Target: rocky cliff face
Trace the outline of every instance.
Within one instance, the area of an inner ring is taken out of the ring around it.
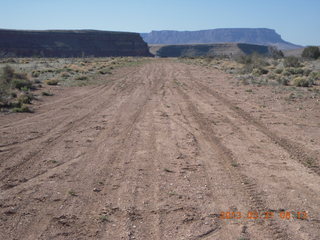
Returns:
[[[232,28],[228,29],[218,29],[195,31],[153,31],[150,33],[142,33],[141,35],[145,41],[149,44],[192,44],[199,43],[203,44],[210,43],[224,43],[229,42],[244,43],[264,45],[270,45],[278,47],[280,49],[293,49],[302,47],[291,43],[284,41],[279,34],[277,34],[275,30],[263,28]]]
[[[141,36],[137,33],[114,32],[102,31],[88,30],[70,31],[66,30],[38,31],[1,30],[0,30],[0,56],[5,57],[80,57],[96,57],[119,56],[150,56],[147,44],[142,40]]]

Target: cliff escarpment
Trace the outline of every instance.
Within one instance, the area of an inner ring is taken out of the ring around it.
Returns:
[[[60,30],[38,31],[12,30],[0,30],[0,57],[97,57],[120,56],[150,56],[147,44],[146,44],[138,33],[115,32],[90,30]]]
[[[141,35],[145,41],[149,44],[161,44],[165,45],[188,44],[200,44],[223,43],[243,43],[263,45],[274,46],[280,49],[293,49],[300,48],[300,46],[284,41],[281,37],[276,31],[272,29],[262,28],[220,28],[222,29],[217,29],[194,31],[170,31],[166,30],[162,31],[153,31],[149,33],[142,33]]]

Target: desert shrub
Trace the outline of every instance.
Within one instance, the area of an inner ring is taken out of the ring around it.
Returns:
[[[275,73],[280,74],[284,71],[283,70],[282,68],[277,68],[276,70],[275,68]]]
[[[253,74],[258,76],[268,74],[269,71],[267,69],[263,68],[254,68],[252,72]]]
[[[107,74],[111,74],[111,71],[108,69],[103,69],[98,71],[100,72],[99,73],[103,75]]]
[[[17,101],[21,104],[31,104],[31,102],[34,98],[35,97],[31,94],[24,94],[20,95],[17,99]]]
[[[32,112],[32,110],[26,105],[24,104],[20,107],[14,107],[12,110],[12,112]]]
[[[42,96],[53,96],[53,94],[49,92],[44,92],[46,91],[42,92]]]
[[[15,73],[13,68],[8,65],[6,65],[3,69],[3,70],[0,80],[1,78],[1,83],[4,84],[9,84],[12,80],[14,77]]]
[[[284,60],[284,66],[287,67],[300,67],[301,65],[299,58],[292,56],[288,56],[290,57],[286,57]]]
[[[289,79],[284,77],[281,77],[277,79],[277,82],[282,85],[287,86],[289,85],[290,80]]]
[[[14,78],[17,79],[24,79],[22,80],[27,79],[28,79],[27,74],[25,73],[14,73]]]
[[[303,75],[304,73],[304,69],[300,68],[297,68],[292,67],[285,69],[292,75]]]
[[[254,54],[241,56],[237,59],[238,62],[243,64],[246,65],[251,64],[255,66],[256,67],[266,66],[270,65],[266,60],[266,58],[265,57],[255,53]]]
[[[309,76],[312,71],[311,69],[304,68],[303,71],[304,71],[303,74],[305,76]]]
[[[15,73],[14,69],[7,65],[3,69],[2,75],[0,77],[1,81],[0,82],[1,88],[8,88],[25,89],[29,89],[33,88],[32,82],[29,80],[26,73]]]
[[[266,58],[262,56],[255,53],[254,54],[241,56],[236,61],[244,65],[242,69],[242,73],[250,73],[254,71],[255,71],[255,74],[258,75],[267,74],[266,71],[269,71],[263,67],[265,67],[270,65],[266,59]],[[258,69],[260,70],[255,70]]]
[[[318,59],[320,56],[320,52],[319,47],[315,46],[308,46],[310,47],[306,47],[303,51],[301,56],[305,58],[314,59]]]
[[[76,77],[75,80],[82,80],[80,81],[88,80],[88,77],[86,76],[78,76],[80,77]]]
[[[71,76],[67,73],[67,72],[63,72],[61,75],[62,78],[67,78]]]
[[[26,79],[16,79],[12,80],[12,87],[18,89],[22,90],[31,89],[32,87],[32,82],[30,80]]]
[[[35,78],[39,77],[40,76],[40,72],[38,71],[32,71],[32,72],[31,76]]]
[[[46,80],[45,83],[48,85],[54,85],[52,86],[58,85],[59,81],[60,80],[54,79],[48,79],[50,80]]]
[[[293,79],[293,85],[297,87],[309,87],[313,85],[313,81],[309,79],[307,79],[303,77],[297,77]]]
[[[320,80],[320,72],[311,72],[309,75],[309,77],[313,79],[314,81],[319,80]]]

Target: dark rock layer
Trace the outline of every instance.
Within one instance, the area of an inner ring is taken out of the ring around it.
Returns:
[[[218,43],[216,44],[201,44],[179,45],[162,45],[164,46],[155,45],[151,46],[151,52],[159,57],[199,57],[203,56],[206,57],[225,56],[234,57],[252,54],[257,53],[263,55],[272,56],[276,56],[281,53],[273,47],[269,46],[239,43]]]
[[[142,39],[138,33],[115,32],[88,30],[61,30],[39,31],[5,30],[0,30],[0,56],[5,57],[97,57],[120,56],[150,56],[147,44]]]

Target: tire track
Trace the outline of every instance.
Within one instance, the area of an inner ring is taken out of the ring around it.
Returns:
[[[291,157],[315,173],[320,176],[320,167],[316,158],[313,156],[307,153],[307,151],[298,144],[288,139],[279,136],[268,129],[264,124],[253,117],[248,113],[236,106],[230,101],[224,97],[218,92],[202,84],[199,80],[197,81],[193,81],[194,84],[198,86],[201,90],[206,92],[222,103],[227,106],[240,117],[246,121],[250,124],[254,126],[271,139],[273,142],[281,147],[289,153]],[[192,76],[191,72],[188,72],[188,75]]]
[[[237,163],[236,159],[233,155],[231,151],[222,144],[220,140],[213,131],[214,130],[210,127],[211,123],[202,113],[198,111],[195,105],[191,102],[189,97],[181,88],[177,88],[179,93],[187,104],[189,112],[191,113],[193,117],[199,125],[201,127],[202,133],[212,144],[215,151],[219,152],[219,154],[223,160],[223,165],[226,171],[230,173],[229,176],[232,176],[233,180],[238,186],[241,189],[246,193],[251,204],[252,210],[260,212],[268,212],[269,210],[265,203],[263,199],[257,191],[254,182],[248,177],[240,172],[235,170],[232,166]],[[264,221],[257,221],[257,223],[264,226],[268,228],[275,239],[291,239],[289,233],[287,233],[285,229],[281,229],[277,221],[273,219],[269,219],[268,222]]]

